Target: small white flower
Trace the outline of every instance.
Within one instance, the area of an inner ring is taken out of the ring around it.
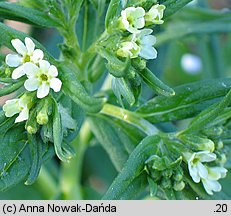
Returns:
[[[206,178],[202,178],[202,182],[205,189],[208,194],[213,195],[213,191],[216,192],[217,192],[221,191],[221,187],[222,188],[218,180],[225,177],[228,170],[222,167],[213,167],[211,168],[207,167],[208,174]]]
[[[141,7],[136,7],[138,8],[133,7],[129,7],[124,10],[122,10],[121,15],[121,28],[124,30],[126,30],[132,33],[138,33],[139,31],[139,29],[143,28],[145,24],[145,20],[144,18],[145,14],[145,10]]]
[[[202,162],[210,162],[216,160],[216,155],[213,153],[208,152],[210,151],[199,151],[201,152],[188,153],[184,153],[184,156],[188,163],[188,167],[190,175],[192,178],[194,182],[199,183],[201,178],[204,179],[206,179],[208,174],[208,170],[207,170],[206,166],[203,165]]]
[[[6,57],[6,64],[11,67],[16,67],[13,72],[12,74],[12,78],[15,79],[17,79],[25,75],[24,66],[25,63],[27,62],[31,62],[35,64],[36,64],[41,60],[42,60],[44,55],[42,50],[38,49],[35,49],[35,45],[33,41],[30,38],[26,37],[25,40],[25,45],[21,40],[17,39],[13,39],[11,42],[18,54],[8,54]]]
[[[25,81],[24,86],[28,91],[33,91],[37,90],[37,96],[38,98],[42,98],[46,97],[49,93],[51,87],[55,92],[59,92],[61,88],[62,84],[61,80],[57,78],[58,74],[58,70],[57,69],[54,65],[50,65],[49,61],[42,60],[40,61],[39,62],[39,66],[36,65],[30,62],[26,63],[25,62],[24,69],[25,72],[28,77],[29,78]]]
[[[15,123],[20,122],[21,122],[28,119],[29,115],[29,105],[31,102],[31,98],[25,95],[18,99],[7,100],[3,106],[3,111],[5,112],[5,116],[7,117],[11,117],[19,113],[19,116],[16,118]]]
[[[138,57],[139,51],[140,53],[140,48],[136,43],[132,41],[127,41],[129,42],[123,42],[120,47],[117,51],[117,55],[123,57],[127,57],[134,58]]]
[[[163,18],[164,11],[166,7],[164,5],[160,5],[159,4],[152,6],[152,7],[145,15],[145,23],[148,27],[148,25],[157,24],[162,24],[165,22],[161,19]]]
[[[135,41],[138,45],[140,48],[139,56],[141,56],[143,58],[148,60],[157,58],[157,52],[155,48],[153,46],[156,42],[156,37],[152,35],[153,30],[149,29],[142,29],[135,37]]]

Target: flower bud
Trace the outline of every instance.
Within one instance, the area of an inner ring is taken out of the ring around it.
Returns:
[[[224,146],[223,142],[220,140],[217,142],[216,149],[218,150],[222,149]]]
[[[173,179],[176,181],[181,181],[183,178],[182,172],[178,171],[177,170],[173,176]]]
[[[46,112],[43,110],[41,110],[38,114],[36,118],[38,124],[43,125],[47,124],[49,119],[48,120],[48,116],[47,112]]]
[[[29,134],[36,134],[37,130],[37,127],[29,126],[28,125],[26,129]]]
[[[182,191],[184,189],[185,185],[186,184],[182,181],[175,181],[174,184],[173,189],[176,191]]]
[[[161,182],[161,187],[164,189],[171,189],[172,185],[172,183],[170,179],[168,178],[163,178]]]

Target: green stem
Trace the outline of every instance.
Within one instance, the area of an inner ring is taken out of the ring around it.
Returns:
[[[54,179],[53,178],[50,174],[48,170],[43,166],[42,167],[39,176],[36,182],[37,187],[38,185],[38,190],[40,190],[43,195],[43,198],[46,199],[54,199],[58,192],[58,186]]]
[[[105,104],[102,110],[101,111],[102,114],[108,115],[122,120],[136,127],[148,135],[153,135],[158,133],[159,131],[156,127],[147,121],[136,114],[125,109],[109,104]]]
[[[61,166],[61,173],[60,184],[61,190],[63,197],[63,199],[70,200],[79,200],[83,199],[82,187],[81,185],[82,167],[83,159],[85,151],[91,135],[91,130],[90,132],[89,126],[87,122],[85,122],[82,127],[79,135],[72,141],[72,145],[73,145],[76,152],[76,154],[74,158],[68,163],[62,163]]]

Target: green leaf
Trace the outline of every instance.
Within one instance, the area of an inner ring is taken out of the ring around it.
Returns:
[[[65,153],[62,147],[63,139],[63,133],[62,129],[61,120],[60,114],[58,110],[58,106],[55,100],[53,100],[54,105],[53,112],[53,138],[55,150],[55,152],[59,159],[63,161],[68,162],[70,158],[69,155],[65,154]]]
[[[175,96],[167,98],[163,96],[159,96],[155,97],[142,106],[137,110],[137,113],[144,118],[153,123],[160,122],[174,121],[195,116],[195,115],[206,108],[210,105],[215,103],[220,100],[222,96],[223,96],[229,91],[231,84],[231,78],[222,79],[201,81],[180,86],[175,88]]]
[[[102,108],[105,101],[103,100],[105,99],[99,98],[91,97],[86,91],[85,89],[72,72],[68,67],[62,66],[61,69],[63,72],[60,76],[63,84],[62,91],[63,91],[65,95],[69,96],[72,100],[87,112],[91,113],[95,113],[99,112]]]
[[[26,185],[30,185],[34,183],[36,180],[39,174],[42,164],[43,149],[42,148],[42,141],[38,139],[35,135],[28,135],[28,139],[30,152],[32,159],[31,158],[32,163],[31,168],[29,172],[29,175],[25,183]]]
[[[187,129],[183,131],[183,133],[187,133],[196,131],[201,130],[210,122],[214,120],[224,109],[230,105],[231,101],[231,89],[221,102],[218,103],[211,106],[205,110],[201,112],[198,116],[193,119]]]
[[[140,76],[143,78],[144,82],[156,92],[161,95],[167,96],[171,96],[175,95],[175,94],[174,90],[165,84],[160,80],[147,68],[139,72]]]
[[[99,115],[95,116],[92,116],[87,119],[90,123],[91,130],[92,130],[96,137],[103,147],[107,152],[112,162],[117,170],[120,171],[129,156],[129,152],[126,146],[130,146],[133,145],[134,147],[133,141],[125,133],[119,125],[114,123],[110,118],[104,116]]]
[[[162,3],[166,6],[166,10],[164,14],[164,17],[166,17],[170,16],[175,13],[181,9],[190,2],[193,0],[167,0]]]
[[[17,4],[5,2],[0,2],[0,18],[7,19],[15,20],[20,21],[38,26],[47,27],[56,27],[60,26],[60,24],[52,19],[52,18],[48,16],[48,14],[37,10],[32,8],[28,8]]]
[[[135,104],[136,100],[136,99],[133,94],[131,87],[127,81],[123,78],[114,78],[112,81],[112,89],[120,104],[123,105],[123,99],[131,106]]]
[[[111,0],[108,8],[105,20],[105,24],[107,30],[108,28],[109,30],[110,24],[111,26],[114,20],[115,19],[119,16],[118,14],[121,9],[120,2],[120,0]]]
[[[0,97],[11,93],[17,90],[22,87],[25,81],[26,80],[23,80],[19,81],[19,82],[7,85],[4,87],[0,89]]]
[[[175,22],[168,26],[168,28],[163,32],[156,35],[157,39],[156,47],[157,45],[157,47],[172,40],[175,40],[184,37],[188,35],[197,34],[220,33],[226,33],[231,32],[231,18],[228,19],[226,18],[222,19],[220,19],[209,21],[202,21],[194,22],[188,21],[175,23]]]
[[[6,190],[7,189],[17,184],[26,178],[26,174],[27,175],[30,168],[30,161],[28,155],[26,137],[25,130],[23,125],[18,125],[18,127],[12,128],[4,134],[1,133],[0,140],[1,143],[0,148],[0,191]]]
[[[138,176],[143,175],[145,161],[152,155],[156,152],[161,141],[160,137],[156,135],[154,136],[149,136],[147,137],[143,140],[141,142],[130,155],[122,170],[118,175],[104,196],[103,199],[113,200],[116,199],[121,199],[129,186],[129,189],[131,184]]]

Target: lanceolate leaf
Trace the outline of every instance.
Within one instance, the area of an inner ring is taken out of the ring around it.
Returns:
[[[23,86],[24,80],[20,81],[19,82],[7,85],[4,87],[0,89],[0,97],[11,93],[17,90],[21,87]]]
[[[109,118],[104,116],[98,115],[94,117],[92,116],[88,118],[88,119],[90,123],[91,129],[105,150],[106,150],[110,157],[116,169],[119,171],[121,170],[124,164],[128,158],[130,153],[131,148],[132,144],[134,149],[135,145],[133,142],[129,137],[119,125],[115,123]],[[136,140],[137,144],[141,140]]]
[[[203,129],[207,124],[215,119],[224,109],[230,105],[231,101],[231,89],[221,102],[215,104],[202,112],[194,119],[193,120],[188,127],[183,133],[186,133]]]
[[[165,0],[167,1],[162,1],[163,3],[166,7],[165,15],[164,16],[166,17],[171,15],[175,13],[186,5],[193,0]]]
[[[158,96],[152,99],[145,104],[140,108],[137,111],[140,115],[149,121],[153,123],[160,122],[164,122],[178,120],[194,116],[206,108],[210,105],[215,103],[221,99],[229,90],[231,85],[231,79],[222,79],[218,80],[210,80],[197,82],[184,85],[175,88],[175,96],[169,97],[167,98],[163,96]]]
[[[131,154],[127,161],[122,170],[118,175],[108,190],[103,198],[104,199],[121,199],[126,195],[125,193],[132,183],[138,177],[144,173],[144,165],[146,160],[153,154],[157,151],[158,147],[161,142],[161,139],[156,135],[154,136],[149,136],[142,141],[141,142]],[[137,195],[137,191],[133,191],[136,193]]]
[[[26,138],[24,126],[20,126],[16,128],[13,128],[6,133],[5,135],[1,134],[0,139],[0,144],[1,142],[0,149],[0,191],[6,190],[7,189],[17,184],[23,180],[24,180],[30,168],[30,163],[28,155]]]
[[[87,112],[92,113],[96,113],[100,111],[101,110],[104,103],[104,99],[100,98],[96,98],[92,97],[87,93],[85,89],[82,85],[76,78],[75,76],[69,68],[62,66],[63,74],[61,74],[61,78],[63,83],[63,85],[62,89],[64,93],[65,94],[70,97],[70,98]]]
[[[26,185],[30,185],[34,183],[36,180],[38,176],[42,165],[43,149],[42,142],[38,140],[36,136],[34,135],[28,135],[28,140],[29,144],[28,144],[30,151],[32,163],[28,178],[27,179],[25,183]]]
[[[9,19],[20,21],[22,21],[26,23],[33,24],[37,26],[48,27],[54,27],[59,26],[59,23],[54,21],[46,13],[39,11],[35,9],[29,8],[19,5],[12,3],[4,2],[0,2],[0,18]]]
[[[148,85],[156,92],[160,95],[169,96],[173,96],[175,94],[174,90],[165,84],[160,80],[147,68],[146,68],[139,73],[142,78],[143,78],[144,82]]]
[[[112,23],[117,16],[118,18],[118,11],[120,10],[118,10],[120,7],[120,0],[111,0],[109,5],[105,20],[105,25],[107,30]]]

